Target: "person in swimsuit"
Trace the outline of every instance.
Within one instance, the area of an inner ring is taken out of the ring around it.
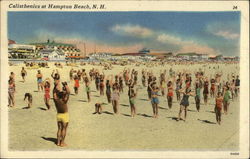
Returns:
[[[229,87],[227,86],[225,86],[224,89],[223,93],[224,91],[223,95],[224,93],[223,98],[223,104],[224,114],[227,114],[228,113],[228,109],[230,102],[229,104],[230,97],[231,99]]]
[[[201,85],[198,80],[195,85],[195,98],[196,108],[199,113],[200,107],[200,98],[201,94],[200,93],[201,89]]]
[[[210,96],[213,98],[215,94],[216,85],[214,84],[216,84],[215,81],[216,83],[215,79],[212,78],[210,81],[211,85],[210,92]]]
[[[179,90],[183,89],[182,88],[182,83],[180,78],[179,77],[176,81],[176,90],[175,88],[176,93],[177,101],[180,101],[180,94]]]
[[[23,81],[24,83],[25,81],[25,76],[27,75],[27,71],[23,68],[25,67],[22,67],[21,74]]]
[[[67,103],[69,99],[69,97],[70,91],[66,81],[62,83],[63,87],[61,90],[60,83],[55,83],[55,85],[53,91],[53,98],[57,112],[57,123],[58,127],[57,136],[57,146],[67,146],[65,142],[65,138],[69,120],[68,108]]]
[[[102,103],[96,103],[95,106],[95,112],[92,114],[97,114],[95,113],[101,114],[102,112]]]
[[[44,84],[44,90],[45,92],[44,97],[44,101],[48,111],[50,108],[50,89],[51,83],[49,78],[47,78],[44,82],[43,86]]]
[[[43,76],[40,70],[38,70],[38,72],[36,76],[37,78],[38,90],[39,92],[41,88],[42,92],[43,90],[42,78]]]
[[[173,90],[173,86],[171,81],[169,81],[167,85],[168,93],[167,92],[167,96],[168,106],[170,110],[172,107],[173,93],[174,95]]]
[[[77,96],[78,93],[79,83],[79,79],[77,75],[75,75],[74,80],[75,82],[74,87],[74,91]]]
[[[69,75],[71,82],[73,80],[73,76],[74,70],[72,67],[69,73]]]
[[[113,75],[111,79],[110,80],[108,75],[106,82],[106,94],[108,103],[111,103],[111,93],[112,81]]]
[[[161,93],[163,97],[165,95],[166,83],[165,74],[163,73],[161,73],[160,78],[160,83]]]
[[[138,92],[134,89],[134,85],[132,81],[130,80],[129,84],[128,82],[129,90],[128,91],[129,101],[131,109],[131,117],[134,117],[136,114],[135,100],[137,93]]]
[[[104,96],[104,88],[105,86],[104,81],[105,77],[104,74],[101,74],[100,77],[100,82],[99,83],[100,87],[99,85],[100,91],[100,96]]]
[[[209,87],[209,83],[207,79],[205,79],[203,91],[204,102],[206,106],[207,104],[209,91],[208,88]]]
[[[219,125],[221,124],[221,114],[223,99],[223,97],[221,92],[218,92],[218,94],[215,100],[215,108],[216,120]]]
[[[151,102],[153,110],[153,118],[158,118],[158,106],[159,102],[158,95],[159,97],[158,93],[159,89],[156,85],[155,83],[151,86],[150,87],[151,91],[152,89],[151,96]]]
[[[183,95],[180,105],[180,109],[178,118],[178,122],[181,118],[181,115],[184,110],[184,119],[182,120],[186,121],[187,113],[187,108],[189,105],[189,96],[192,95],[191,92],[190,85],[186,85],[185,91],[180,90],[181,93],[183,93]]]
[[[9,84],[8,89],[8,106],[10,107],[14,107],[15,105],[15,92],[16,92],[14,80],[13,79],[9,79],[8,84]]]
[[[31,108],[32,104],[32,94],[28,93],[25,93],[24,97],[24,101],[25,101],[27,97],[28,101],[28,105],[27,108]]]
[[[85,89],[87,96],[88,102],[92,101],[91,100],[90,93],[91,92],[90,85],[90,81],[88,77],[86,76],[84,79],[85,85]]]
[[[119,97],[120,97],[118,85],[116,82],[113,86],[113,91],[112,92],[111,99],[113,107],[113,110],[115,114],[118,114],[119,113],[118,109],[119,105]]]
[[[240,88],[240,80],[238,75],[236,76],[235,85],[235,96],[238,97],[239,90]]]
[[[51,77],[55,80],[53,81],[57,83],[60,82],[60,75],[57,69],[56,70],[56,74],[54,70],[53,71],[51,75]]]

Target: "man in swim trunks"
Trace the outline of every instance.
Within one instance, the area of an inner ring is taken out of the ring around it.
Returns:
[[[22,67],[21,74],[23,81],[24,83],[25,81],[25,77],[27,74],[26,69],[25,71],[24,67]]]
[[[68,128],[69,119],[68,108],[67,103],[69,99],[70,90],[67,84],[67,82],[62,82],[63,87],[61,90],[60,83],[55,83],[55,85],[53,91],[53,97],[57,112],[57,123],[58,127],[57,136],[57,145],[60,146],[66,146],[65,142],[64,142],[66,134],[67,126]]]

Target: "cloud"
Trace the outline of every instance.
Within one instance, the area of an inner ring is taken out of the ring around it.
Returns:
[[[206,30],[207,28],[207,32],[211,34],[216,36],[221,37],[228,40],[238,40],[240,36],[239,30],[240,31],[239,25],[235,22],[214,22],[210,24],[208,24]]]
[[[126,36],[130,36],[142,38],[150,37],[153,33],[153,31],[147,28],[139,26],[140,25],[133,25],[129,24],[123,25],[118,25],[118,24],[114,26],[111,29],[111,31],[115,32],[114,33]]]
[[[61,43],[73,44],[77,46],[76,47],[80,49],[83,54],[84,52],[84,48],[86,48],[86,54],[88,54],[94,52],[94,51],[99,52],[103,52],[122,53],[129,53],[137,51],[144,47],[143,46],[143,45],[139,43],[133,44],[126,46],[116,46],[109,44],[105,44],[107,43],[103,42],[92,40],[83,36],[81,36],[78,34],[72,34],[74,33],[69,34],[61,35],[54,32],[49,31],[45,30],[38,30],[35,34],[37,35],[29,39],[30,40],[26,42],[28,43],[39,42],[47,42],[48,39],[50,39],[50,41],[53,41]]]
[[[219,32],[215,32],[214,35],[220,36],[226,39],[233,39],[231,40],[236,39],[237,39],[241,36],[239,34],[228,31],[217,31]]]
[[[180,38],[178,37],[173,36],[166,34],[161,34],[157,36],[157,41],[163,43],[168,43],[176,45],[181,45],[182,42]]]

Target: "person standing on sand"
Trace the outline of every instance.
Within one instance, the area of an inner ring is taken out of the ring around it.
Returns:
[[[67,146],[65,142],[64,141],[66,136],[67,126],[68,128],[69,119],[68,108],[67,103],[69,99],[69,97],[70,91],[66,81],[62,83],[63,87],[61,91],[60,83],[55,83],[55,85],[53,91],[53,98],[57,112],[57,123],[58,127],[57,136],[57,146]]]
[[[172,81],[169,81],[167,85],[167,89],[168,91],[167,96],[168,106],[170,110],[172,107],[173,93],[174,95],[173,90],[173,86]]]
[[[119,106],[119,98],[120,96],[119,91],[119,87],[117,83],[116,83],[114,84],[113,85],[113,90],[111,95],[111,99],[113,107],[113,110],[115,114],[118,114],[119,112],[118,108]]]
[[[216,106],[215,104],[215,108],[216,120],[219,125],[221,124],[221,114],[223,99],[223,97],[221,92],[218,92],[218,94],[215,100]]]
[[[209,91],[209,87],[208,89],[209,86],[209,83],[207,78],[206,77],[204,84],[203,92],[204,102],[206,106],[207,104]]]
[[[200,98],[201,94],[200,96],[201,87],[200,85],[201,85],[199,82],[198,80],[195,85],[195,98],[196,108],[199,113],[200,107]]]
[[[86,76],[83,80],[85,83],[85,89],[87,96],[88,102],[92,101],[91,100],[90,93],[91,92],[90,85],[90,79]]]
[[[230,91],[228,86],[226,86],[225,85],[224,89],[223,93],[224,91],[223,96],[223,104],[224,114],[227,114],[228,113],[228,109],[230,102],[229,104],[230,97],[231,99],[230,95]]]
[[[8,106],[10,107],[14,107],[15,105],[15,92],[16,92],[14,80],[13,79],[9,79],[8,84],[9,84],[8,89]]]
[[[181,118],[181,115],[184,110],[184,119],[182,120],[186,121],[187,113],[187,108],[189,105],[189,96],[192,95],[191,92],[190,86],[191,85],[187,84],[185,90],[185,91],[180,90],[181,93],[183,93],[183,97],[180,104],[180,109],[178,118],[178,122]]]
[[[60,75],[58,70],[56,68],[56,74],[54,70],[53,71],[51,75],[51,77],[55,80],[53,81],[57,83],[58,81],[59,83],[60,78]]]
[[[23,81],[24,83],[25,81],[25,76],[27,75],[27,71],[23,68],[25,67],[22,67],[21,74]]]
[[[45,92],[44,97],[44,101],[48,111],[50,108],[50,102],[49,104],[50,98],[50,89],[51,83],[49,78],[47,78],[44,82],[43,86],[44,84],[44,90]]]
[[[128,91],[129,101],[131,109],[131,117],[134,117],[136,114],[135,100],[137,93],[137,92],[134,88],[134,84],[131,79],[129,83],[128,82],[129,90]]]
[[[79,76],[77,75],[75,75],[74,80],[75,81],[74,88],[75,95],[79,94],[78,93],[78,89],[80,85],[79,82]]]
[[[43,76],[40,70],[38,70],[38,72],[36,76],[37,78],[38,91],[40,91],[40,88],[43,92],[42,79]]]
[[[156,84],[155,82],[152,86],[151,88],[151,85],[149,85],[151,90],[152,90],[151,93],[151,102],[153,110],[153,118],[158,118],[158,107],[159,101],[158,97],[159,95],[158,93],[159,89],[156,85]]]
[[[180,78],[179,77],[176,81],[176,90],[175,88],[176,93],[177,101],[180,101],[180,94],[179,90],[183,89],[182,88],[182,82]]]

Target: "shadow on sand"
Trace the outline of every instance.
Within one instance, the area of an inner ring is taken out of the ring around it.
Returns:
[[[177,121],[178,121],[178,117],[166,117],[171,119]],[[179,120],[184,120],[182,118]]]
[[[217,123],[206,120],[197,119],[197,120],[202,122],[203,123],[211,124],[215,124]]]
[[[129,117],[132,117],[130,115],[122,113],[122,115]]]
[[[30,109],[30,107],[26,106],[26,107],[21,108],[23,109]]]
[[[167,108],[161,107],[160,106],[157,108],[162,109],[169,110]]]
[[[147,99],[140,99],[138,100],[149,101],[148,99]]]
[[[154,116],[146,115],[148,114],[144,114],[138,113],[140,114],[136,114],[140,116],[152,118]]]
[[[46,137],[41,137],[42,139],[53,142],[55,144],[57,144],[57,139],[56,138]]]
[[[38,107],[38,109],[46,111],[47,109],[40,107]]]
[[[80,102],[88,102],[85,100],[77,100]]]
[[[120,105],[125,107],[129,107],[129,105],[125,104],[120,104]]]
[[[192,110],[188,109],[187,111],[192,112],[198,112],[196,110]]]
[[[109,115],[113,115],[113,113],[107,111],[103,111],[102,113],[109,114]]]

